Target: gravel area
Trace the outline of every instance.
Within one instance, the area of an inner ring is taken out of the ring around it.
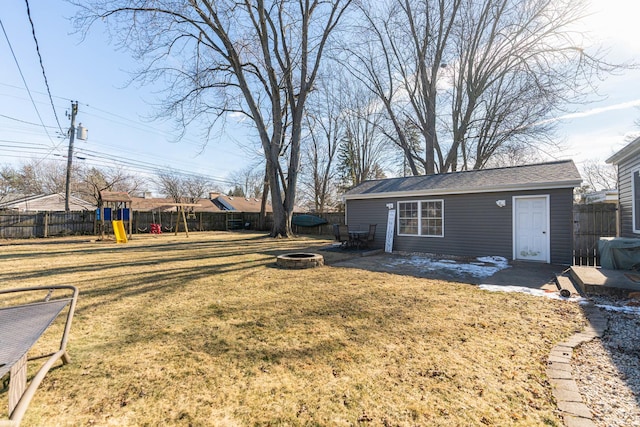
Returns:
[[[586,404],[592,410],[594,423],[598,426],[615,427],[640,427],[640,307],[630,307],[630,313],[607,310],[602,311],[608,319],[608,327],[601,339],[595,339],[575,349],[572,364],[574,378]],[[593,296],[592,301],[598,306],[611,306],[615,307],[633,305],[639,302],[617,300]]]

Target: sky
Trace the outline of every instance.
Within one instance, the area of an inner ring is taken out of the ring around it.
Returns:
[[[119,52],[110,44],[103,26],[98,24],[83,41],[75,32],[68,18],[74,14],[75,8],[63,0],[28,0],[39,49],[57,117],[53,113],[30,25],[25,0],[3,0],[0,10],[0,103],[0,164],[19,164],[33,159],[66,162],[68,139],[62,138],[60,128],[66,133],[70,123],[64,112],[70,111],[71,101],[78,101],[79,107],[76,121],[88,129],[88,140],[76,140],[74,161],[96,166],[123,165],[137,172],[169,168],[210,177],[222,190],[231,187],[231,174],[247,167],[258,167],[260,151],[249,125],[228,120],[225,134],[216,134],[207,142],[200,131],[190,128],[183,139],[176,142],[176,132],[172,121],[151,121],[155,111],[154,104],[158,99],[157,88],[128,85],[129,73],[139,66],[127,52]],[[640,119],[640,70],[631,70],[600,82],[598,94],[591,97],[592,102],[577,108],[575,113],[558,117],[557,141],[564,143],[567,149],[551,158],[573,158],[578,165],[587,160],[604,160],[626,144],[630,136],[640,131],[634,120]],[[593,0],[591,6],[591,15],[583,22],[593,41],[609,48],[611,62],[634,61],[640,63],[640,37],[634,34],[635,20],[640,14],[640,2],[633,0]]]
[[[71,101],[78,101],[77,123],[88,129],[87,141],[75,140],[73,161],[89,165],[111,167],[121,164],[135,172],[172,169],[210,177],[222,191],[232,186],[229,175],[243,168],[258,165],[259,153],[247,125],[227,122],[228,136],[214,138],[205,144],[201,130],[189,130],[183,139],[176,143],[176,130],[173,121],[150,120],[157,113],[154,105],[159,98],[158,88],[129,85],[130,73],[139,66],[127,52],[120,52],[110,45],[104,27],[100,24],[82,41],[67,18],[74,14],[75,8],[63,0],[29,0],[29,7],[49,87],[57,115],[56,121],[38,57],[24,0],[2,0],[0,15],[4,31],[0,27],[0,165],[7,163],[15,165],[35,159],[55,160],[67,164],[68,139],[61,138],[57,120],[65,134],[71,125],[66,113],[71,111]]]

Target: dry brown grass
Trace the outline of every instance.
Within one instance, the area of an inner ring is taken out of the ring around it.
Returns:
[[[72,363],[49,373],[26,414],[24,425],[191,425],[195,426],[276,425],[498,425],[561,425],[544,372],[546,359],[553,344],[582,328],[584,319],[577,305],[521,295],[484,292],[469,285],[330,266],[299,271],[274,268],[274,255],[291,250],[316,250],[329,242],[315,239],[274,240],[252,233],[197,233],[189,236],[139,236],[123,246],[76,238],[27,242],[0,246],[0,287],[11,287],[48,284],[74,284],[81,289],[69,347]],[[339,254],[322,252],[328,264],[338,260]]]

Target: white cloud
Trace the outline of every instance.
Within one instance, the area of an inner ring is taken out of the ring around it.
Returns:
[[[570,113],[553,119],[554,121],[571,119],[587,117],[596,115],[601,114],[607,112],[619,110],[623,110],[635,107],[640,107],[640,99],[630,101],[616,104],[603,107],[594,108],[580,112]]]

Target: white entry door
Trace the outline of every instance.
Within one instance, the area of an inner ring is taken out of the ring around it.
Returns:
[[[536,261],[550,262],[549,211],[549,200],[548,196],[538,196],[534,197],[514,197],[514,259]]]

